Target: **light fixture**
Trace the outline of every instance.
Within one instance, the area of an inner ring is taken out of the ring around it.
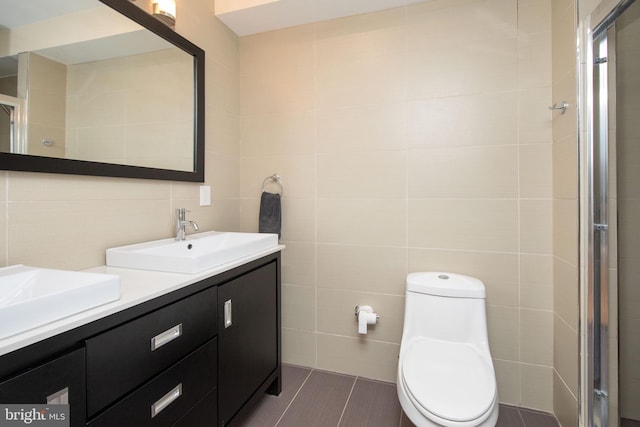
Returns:
[[[153,16],[172,28],[174,28],[176,19],[176,0],[152,0],[152,12]]]

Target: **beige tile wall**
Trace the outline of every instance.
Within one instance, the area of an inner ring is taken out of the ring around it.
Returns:
[[[578,426],[579,367],[579,331],[578,326],[579,300],[578,191],[578,159],[577,94],[577,67],[576,48],[577,10],[574,0],[553,1],[552,12],[552,64],[553,102],[558,103],[564,100],[571,105],[565,114],[553,113],[553,214],[552,218],[553,230],[553,409],[562,426]]]
[[[104,252],[107,247],[167,237],[173,233],[173,214],[176,207],[184,207],[192,211],[189,216],[199,224],[201,229],[231,230],[239,228],[238,213],[241,206],[237,198],[239,192],[237,107],[238,61],[238,38],[214,17],[212,1],[204,0],[178,2],[178,18],[176,30],[206,51],[206,170],[206,184],[212,187],[212,207],[198,206],[199,183],[186,183],[14,172],[2,172],[0,182],[0,265],[21,263],[43,267],[79,269],[105,264]]]
[[[487,284],[489,333],[502,402],[551,411],[553,407],[553,216],[552,169],[551,82],[551,0],[435,0],[416,5],[244,37],[240,41],[240,183],[243,229],[256,230],[260,188],[264,177],[278,172],[284,183],[282,240],[287,246],[283,258],[283,353],[287,362],[394,382],[403,318],[405,276],[410,271],[449,270],[479,277]],[[366,336],[358,336],[353,309],[356,304],[371,304],[383,318]]]

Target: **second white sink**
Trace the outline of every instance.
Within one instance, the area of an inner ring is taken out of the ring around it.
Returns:
[[[20,265],[0,268],[0,339],[40,326],[120,298],[120,277],[113,275],[39,268]]]
[[[173,238],[107,249],[106,254],[106,264],[110,266],[179,273],[198,273],[266,250],[275,249],[278,245],[278,236],[274,234],[229,232],[216,232],[212,231],[189,235],[185,241],[177,241]]]

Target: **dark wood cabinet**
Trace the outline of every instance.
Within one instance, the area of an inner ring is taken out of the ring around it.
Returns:
[[[213,427],[217,422],[218,417],[217,410],[217,389],[214,389],[206,395],[189,411],[172,426],[177,427],[195,427],[199,426],[204,427]]]
[[[216,363],[217,346],[216,339],[213,339],[131,394],[89,422],[89,427],[110,427],[122,425],[127,425],[139,427],[156,426],[169,426],[174,424],[195,406],[202,398],[215,389],[217,372]],[[199,424],[203,426],[216,424],[215,418],[210,418],[207,423]]]
[[[219,390],[219,408],[220,426],[225,426],[250,399],[279,367],[279,328],[277,267],[275,262],[262,267],[218,287]]]
[[[50,360],[0,383],[0,403],[9,404],[49,404],[51,399],[61,398],[62,403],[68,403],[70,412],[70,425],[74,427],[86,425],[85,361],[85,348],[81,348]]]
[[[87,363],[87,401],[88,413],[90,417],[120,397],[134,389],[173,364],[216,335],[216,287],[212,287],[91,338],[86,341]]]
[[[274,253],[68,331],[0,356],[0,403],[47,403],[47,398],[62,390],[68,392],[71,426],[162,426],[195,427],[227,426],[264,393],[280,394],[281,384],[280,286],[280,253]]]

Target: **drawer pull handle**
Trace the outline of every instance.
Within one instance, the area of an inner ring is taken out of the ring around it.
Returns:
[[[227,328],[231,326],[232,326],[232,299],[228,300],[224,303],[224,327]]]
[[[157,335],[151,339],[151,352],[174,340],[178,338],[182,335],[182,323],[181,323]]]
[[[151,417],[153,418],[166,408],[168,406],[182,395],[182,384],[180,383],[174,388],[162,397],[151,406]]]

